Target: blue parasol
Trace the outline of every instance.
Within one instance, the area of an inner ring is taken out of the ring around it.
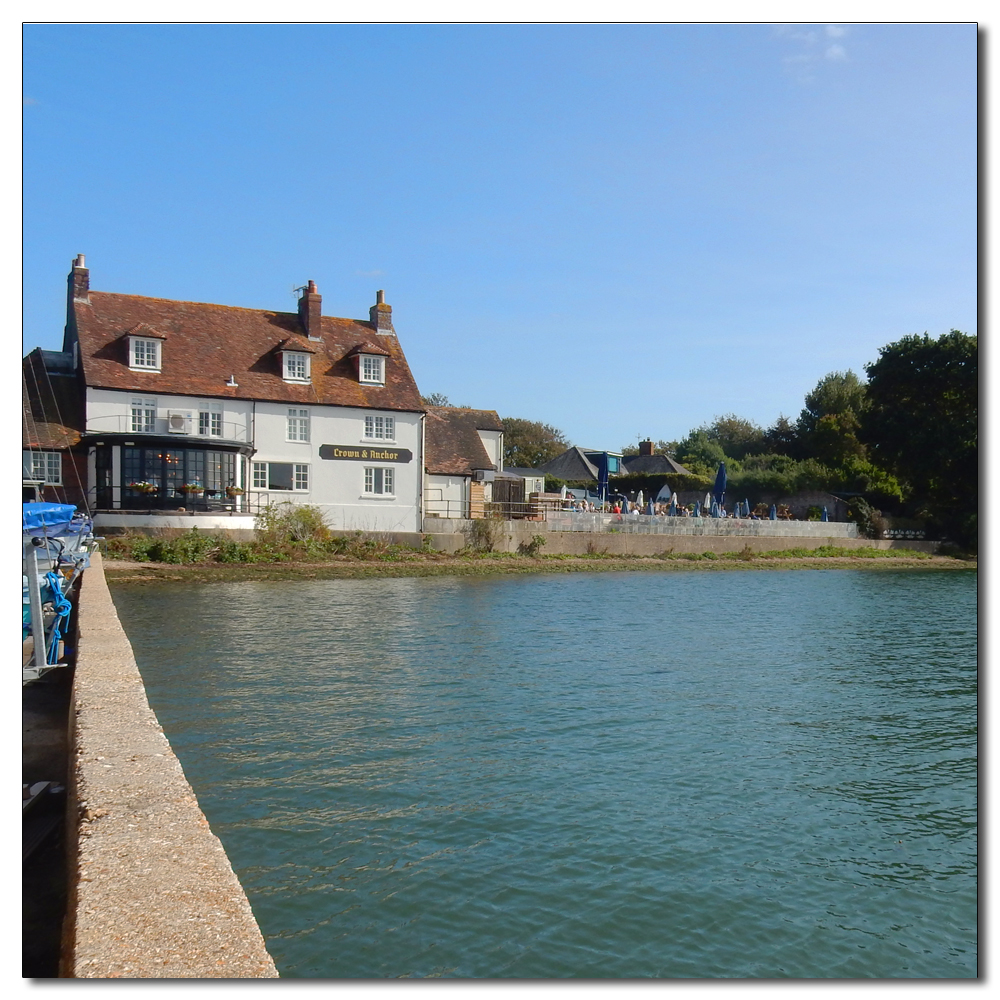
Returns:
[[[694,508],[694,517],[701,517],[701,505],[700,501],[695,501]]]
[[[776,507],[773,503],[770,508],[769,515],[769,520],[776,520]]]
[[[829,522],[828,510],[826,506],[822,506],[821,521],[825,522]]]
[[[727,484],[727,478],[725,462],[720,462],[714,486],[714,496],[717,503],[721,506],[724,501],[724,496]]]

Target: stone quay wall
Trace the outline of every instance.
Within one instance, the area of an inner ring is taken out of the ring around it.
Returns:
[[[79,642],[70,713],[70,752],[67,826],[69,899],[64,925],[60,976],[71,978],[274,978],[278,975],[248,901],[219,839],[214,835],[148,701],[130,644],[118,619],[104,575],[102,559],[96,552],[83,576],[79,604]]]

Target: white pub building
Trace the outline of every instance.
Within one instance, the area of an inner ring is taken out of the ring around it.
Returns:
[[[317,505],[331,528],[418,533],[422,527],[424,406],[393,327],[391,310],[380,291],[367,321],[322,316],[321,297],[312,281],[302,289],[296,314],[92,291],[83,255],[78,256],[69,277],[67,321],[62,352],[32,351],[25,360],[25,423],[24,478],[41,486],[40,496],[80,503],[95,512],[97,526],[252,527],[254,512],[264,504],[284,500]]]

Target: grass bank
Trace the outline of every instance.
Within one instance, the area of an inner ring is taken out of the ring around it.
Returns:
[[[111,552],[104,565],[110,583],[137,584],[168,581],[209,582],[444,576],[480,576],[586,572],[667,572],[849,568],[874,570],[917,569],[932,571],[977,569],[977,560],[927,554],[903,549],[846,548],[792,549],[755,553],[747,549],[719,554],[710,552],[643,556],[538,556],[466,552],[451,554],[385,546],[380,551],[329,553],[318,559],[306,551],[272,561],[232,562],[210,560],[163,562],[116,558]]]

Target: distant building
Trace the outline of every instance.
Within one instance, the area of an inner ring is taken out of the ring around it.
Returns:
[[[83,425],[82,397],[77,376],[73,369],[70,355],[35,348],[22,362],[22,479],[24,503],[38,500],[71,503],[83,509],[87,508],[87,453],[80,445]]]
[[[540,467],[541,471],[550,476],[567,481],[576,481],[593,480],[600,483],[603,468],[605,477],[620,474],[622,457],[620,453],[594,450],[577,447],[572,447]]]
[[[503,470],[507,475],[515,476],[523,480],[524,486],[524,494],[525,498],[529,497],[533,493],[541,493],[545,491],[545,473],[541,469],[537,469],[520,467],[507,467]]]
[[[654,454],[654,446],[652,441],[640,441],[639,446],[639,454],[634,456],[623,456],[622,463],[626,474],[677,474],[690,475],[691,473],[669,456],[664,454]]]
[[[426,457],[425,462],[424,511],[427,516],[463,518],[484,516],[486,504],[493,502],[494,483],[500,473],[503,451],[503,425],[495,411],[452,407],[428,407],[425,428]]]

